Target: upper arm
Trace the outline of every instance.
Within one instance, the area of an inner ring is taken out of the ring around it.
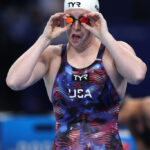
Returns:
[[[31,75],[28,81],[23,85],[22,84],[22,88],[20,89],[24,89],[32,85],[44,77],[47,73],[49,69],[50,64],[53,57],[53,51],[54,47],[53,46],[49,46],[42,54],[39,59],[33,70]]]
[[[108,48],[106,48],[103,59],[103,63],[108,76],[109,76],[110,80],[111,78],[112,83],[114,86],[116,90],[120,97],[121,98],[123,98],[125,94],[127,83],[127,81],[119,74],[115,65],[115,63],[110,53],[107,49]]]
[[[128,56],[132,56],[130,57],[126,57],[128,66],[129,69],[125,72],[124,70],[123,72],[124,68],[120,67],[121,70],[122,68],[123,74],[124,75],[126,74],[126,76],[123,76],[126,78],[129,83],[134,84],[138,84],[145,78],[146,70],[147,72],[147,67],[145,63],[138,57],[136,55],[132,47],[126,43],[121,41],[119,41],[120,47],[121,45],[124,49],[125,52],[125,49],[127,53],[131,55],[126,55]]]

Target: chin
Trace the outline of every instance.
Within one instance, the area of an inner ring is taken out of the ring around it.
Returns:
[[[69,40],[69,43],[74,47],[78,47],[83,45],[83,41],[79,40],[81,41],[75,41]]]

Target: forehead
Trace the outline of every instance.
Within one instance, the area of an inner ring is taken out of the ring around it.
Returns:
[[[89,13],[91,12],[89,11],[84,9],[80,9],[76,8],[78,9],[70,9],[65,11],[66,14],[72,15],[76,17],[81,16],[79,15],[83,15]]]

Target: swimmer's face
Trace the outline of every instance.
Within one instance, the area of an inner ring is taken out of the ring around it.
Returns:
[[[89,19],[88,22],[86,19],[88,19],[88,18],[81,18],[82,15],[83,17],[83,15],[88,13],[91,12],[83,9],[70,9],[68,10],[64,13],[68,14],[68,15],[73,17],[72,19],[75,18],[72,21],[70,17],[70,20],[67,21],[73,22],[71,27],[67,32],[67,36],[70,43],[74,46],[79,46],[87,42],[89,37],[91,36],[91,33],[86,29],[82,26],[81,22],[82,20],[80,19],[83,19],[84,21],[84,23],[89,23]]]

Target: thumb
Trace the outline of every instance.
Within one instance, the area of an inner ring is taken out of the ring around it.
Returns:
[[[63,26],[62,30],[64,32],[70,29],[70,28],[72,24],[73,23],[71,23],[67,24],[64,28]]]

